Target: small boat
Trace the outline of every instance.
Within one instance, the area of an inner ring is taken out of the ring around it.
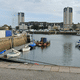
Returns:
[[[76,36],[80,36],[80,32],[76,34],[78,35]]]
[[[76,47],[80,45],[80,39],[79,42],[76,43]]]
[[[80,34],[77,34],[77,36],[80,36]]]
[[[32,48],[30,49],[32,49],[37,45],[33,42],[28,46]]]
[[[30,49],[31,48],[27,45],[22,49],[23,53],[25,51],[29,51]]]
[[[5,54],[3,53],[7,50],[4,50],[0,52],[0,56],[2,54]]]
[[[40,47],[48,47],[50,44],[50,40],[48,43],[47,38],[42,37],[41,40],[36,42],[36,45]]]
[[[5,55],[7,58],[12,57],[16,57],[20,55],[22,53],[17,50],[13,49],[12,48],[12,52],[10,52],[6,55]]]
[[[0,52],[0,58],[4,57],[4,54],[6,50],[4,50]]]

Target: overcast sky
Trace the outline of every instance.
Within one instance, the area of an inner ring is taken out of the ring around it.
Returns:
[[[73,9],[73,22],[76,23],[80,22],[80,0],[0,0],[0,26],[4,25],[5,24],[11,25],[14,26],[18,25],[17,14],[19,12],[24,12],[25,14],[25,22],[32,21],[42,21],[46,22],[44,21],[49,22],[63,22],[63,11],[64,7],[72,7]]]

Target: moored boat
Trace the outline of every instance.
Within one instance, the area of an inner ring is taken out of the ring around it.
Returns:
[[[33,42],[28,46],[32,48],[30,49],[32,49],[37,45]]]
[[[76,47],[80,45],[80,40],[76,43]]]
[[[2,54],[5,54],[3,53],[7,50],[4,50],[0,52],[0,56]]]
[[[8,58],[11,57],[17,57],[22,53],[17,50],[13,49],[12,48],[12,52],[9,52],[9,53],[4,56]]]
[[[23,53],[25,51],[29,51],[30,49],[30,47],[28,45],[26,46],[22,49]]]
[[[6,50],[4,50],[0,52],[0,58],[1,58],[6,54],[4,54]]]
[[[41,40],[36,42],[36,45],[40,47],[48,47],[50,44],[50,40],[48,43],[47,38],[43,38],[42,36]]]

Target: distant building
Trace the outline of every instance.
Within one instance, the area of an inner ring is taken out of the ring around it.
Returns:
[[[30,22],[20,22],[19,27],[19,29],[31,29],[32,26],[36,25],[40,28],[38,29],[53,29],[54,24],[55,24],[58,29],[63,28],[63,22],[59,23],[54,23],[43,22],[39,22],[35,21],[37,22],[32,21]]]
[[[64,30],[68,30],[72,28],[73,24],[72,25],[73,13],[73,9],[70,7],[65,7],[63,11],[63,22],[64,20],[63,24]]]
[[[64,8],[64,13],[63,11],[64,15],[64,24],[72,24],[73,13],[73,9],[70,7],[66,7],[68,8]]]
[[[5,24],[5,26],[4,24],[1,28],[0,26],[0,30],[12,30],[12,27]]]
[[[24,13],[23,12],[19,12],[18,15],[18,24],[19,26],[20,22],[24,22]]]
[[[24,24],[20,25],[19,24],[19,29],[24,29],[22,30],[28,29],[28,26]]]

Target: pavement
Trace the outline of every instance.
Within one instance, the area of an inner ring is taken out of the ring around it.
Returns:
[[[46,65],[32,64],[25,63],[21,63],[7,62],[1,61],[0,64],[0,68],[12,69],[16,69],[27,70],[31,70],[40,71],[38,70],[43,71],[55,72],[59,72],[72,73],[76,73],[80,74],[80,67],[68,67],[60,66]]]
[[[80,68],[78,67],[69,67],[59,66],[45,65],[30,64],[24,63],[26,64],[21,63],[17,63],[9,62],[0,61],[0,80],[79,80],[80,78]]]

